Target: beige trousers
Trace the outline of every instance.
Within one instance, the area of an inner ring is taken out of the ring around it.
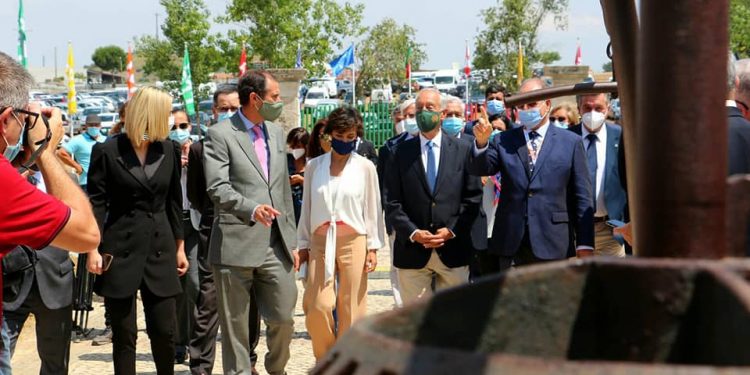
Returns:
[[[311,246],[306,287],[303,298],[303,309],[306,316],[306,326],[311,338],[314,357],[319,361],[335,343],[336,339],[346,332],[351,326],[353,322],[365,316],[366,312],[367,274],[364,270],[365,261],[367,252],[365,235],[350,235],[337,237],[336,257],[336,266],[334,276],[329,280],[325,280],[325,236],[319,235],[313,235]],[[337,327],[332,314],[335,305],[338,322]]]
[[[619,244],[613,237],[613,230],[611,227],[607,226],[605,222],[598,222],[594,224],[595,234],[595,255],[618,257],[626,257],[624,246]]]
[[[399,285],[402,299],[405,304],[415,300],[431,296],[433,292],[432,289],[432,280],[434,275],[436,279],[436,290],[439,290],[463,284],[468,282],[469,274],[469,267],[467,266],[452,268],[445,266],[440,259],[436,251],[433,250],[430,258],[426,266],[421,269],[398,269],[398,273]]]

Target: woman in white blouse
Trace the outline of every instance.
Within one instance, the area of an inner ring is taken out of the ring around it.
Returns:
[[[306,288],[303,299],[303,308],[306,315],[306,326],[311,337],[314,356],[320,360],[340,336],[350,328],[352,323],[366,314],[367,274],[375,269],[377,261],[376,251],[384,245],[384,228],[377,174],[374,164],[367,159],[353,152],[357,142],[357,129],[362,126],[362,117],[354,108],[341,107],[335,110],[330,115],[324,132],[332,137],[332,151],[311,160],[306,168],[302,210],[298,228],[298,241],[300,264],[309,260]],[[337,326],[332,313],[335,305],[337,313]]]

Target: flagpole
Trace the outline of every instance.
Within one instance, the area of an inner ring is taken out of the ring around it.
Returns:
[[[465,94],[466,108],[463,115],[466,116],[466,110],[468,109],[470,114],[471,113],[469,100],[469,80],[470,74],[467,74],[465,78]],[[466,65],[468,68],[469,64],[469,54],[468,39],[466,39],[466,59],[467,57]]]
[[[353,57],[354,62],[352,65],[352,105],[356,110],[356,46],[357,45],[353,44],[353,51],[354,59]]]

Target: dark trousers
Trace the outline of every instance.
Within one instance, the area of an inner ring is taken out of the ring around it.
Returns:
[[[535,257],[530,241],[528,229],[527,227],[517,253],[513,256],[498,256],[499,271],[503,271],[508,269],[512,266],[520,266],[551,261]]]
[[[143,283],[140,288],[146,323],[146,330],[150,340],[152,353],[158,375],[174,375],[174,342],[175,320],[175,297],[160,297],[153,294]],[[136,314],[136,294],[126,298],[120,299],[105,297],[105,304],[111,315],[113,338],[112,336],[114,369],[116,375],[135,375],[135,353],[137,333]]]
[[[219,327],[217,297],[213,271],[208,259],[208,241],[211,229],[210,225],[211,221],[204,217],[201,224],[197,267],[199,274],[199,293],[195,304],[194,315],[194,324],[190,341],[188,348],[190,356],[191,375],[211,374],[214,366],[216,341]],[[256,300],[253,294],[251,301],[249,319],[249,340],[251,347],[250,359],[253,367],[257,361],[257,355],[255,350],[258,344],[260,335],[260,317]]]
[[[41,361],[40,375],[68,374],[70,347],[70,340],[72,325],[72,305],[58,309],[51,310],[45,306],[40,296],[38,286],[35,280],[27,298],[21,306],[15,311],[3,311],[3,318],[7,326],[10,343],[10,354],[13,355],[18,338],[29,315],[35,314],[37,351]]]
[[[177,327],[175,337],[175,352],[181,354],[185,354],[190,341],[195,322],[194,317],[195,304],[199,293],[199,276],[198,253],[199,233],[193,227],[189,217],[183,221],[184,238],[185,250],[190,266],[186,274],[179,278],[182,287],[183,293],[177,296],[176,302],[177,318]]]
[[[501,271],[500,263],[501,259],[501,256],[491,253],[485,250],[486,251],[477,251],[475,254],[475,269],[478,277],[482,277],[496,274]]]

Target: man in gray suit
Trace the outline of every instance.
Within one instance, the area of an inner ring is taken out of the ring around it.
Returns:
[[[297,296],[294,272],[298,265],[294,212],[286,158],[286,147],[282,129],[271,122],[279,117],[282,109],[279,84],[270,73],[263,71],[250,71],[242,77],[238,85],[241,109],[230,118],[211,127],[205,140],[204,157],[207,191],[214,204],[215,217],[209,247],[209,259],[213,267],[218,297],[220,326],[224,337],[222,352],[224,374],[250,374],[252,370],[248,336],[248,318],[251,294],[250,289],[254,287],[258,307],[267,326],[268,353],[265,359],[265,368],[271,374],[282,374],[290,356],[289,347],[294,329],[293,315]]]

